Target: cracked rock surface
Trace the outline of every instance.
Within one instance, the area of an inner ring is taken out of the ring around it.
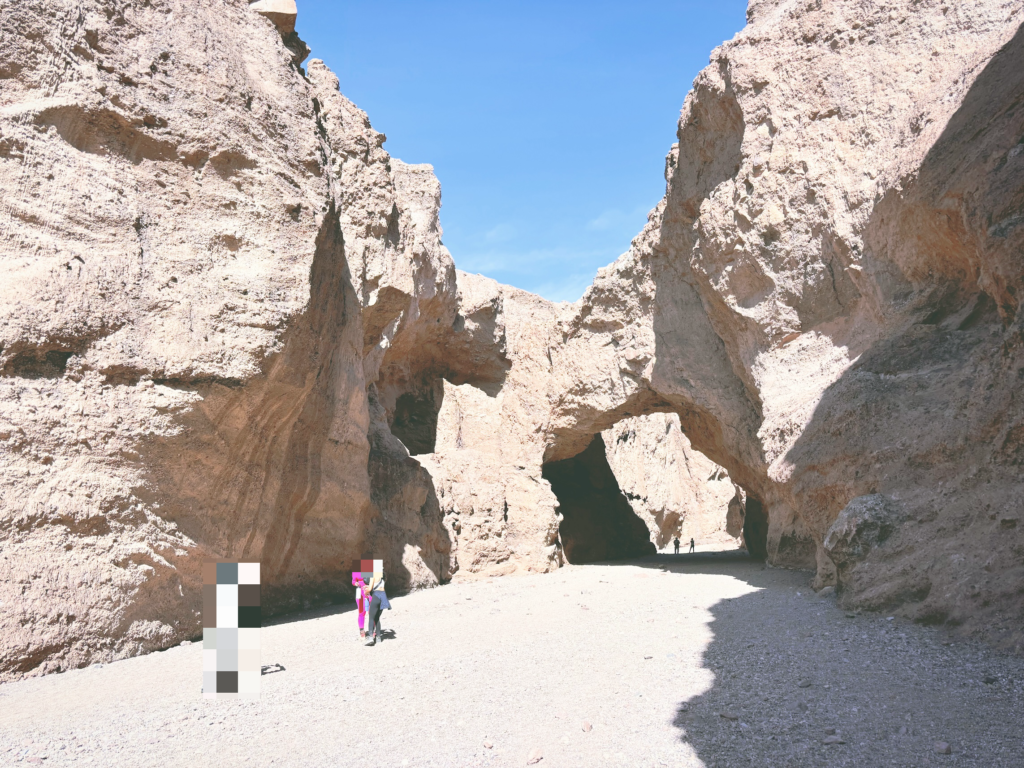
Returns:
[[[440,243],[438,186],[429,167],[391,161],[365,116],[339,93],[337,80],[319,61],[299,70],[287,34],[258,12],[290,4],[171,0],[136,5],[97,0],[72,5],[32,0],[5,8],[0,21],[0,259],[5,277],[0,283],[0,679],[57,671],[161,648],[198,635],[202,558],[219,557],[261,561],[267,612],[291,610],[347,594],[350,563],[374,550],[388,559],[394,589],[434,585],[450,577],[450,542],[428,478],[389,433],[388,410],[395,406],[387,352],[426,338],[441,316],[451,325],[454,300],[434,300],[455,282],[451,258]],[[383,473],[392,485],[370,482]]]

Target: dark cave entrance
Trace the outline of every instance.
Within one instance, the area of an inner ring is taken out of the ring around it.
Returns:
[[[438,416],[444,389],[437,385],[424,391],[404,393],[397,398],[393,418],[390,425],[392,434],[404,444],[411,455],[433,454],[435,448]]]
[[[598,432],[583,452],[571,458],[543,465],[542,475],[550,484],[557,498],[562,519],[558,529],[564,556],[569,563],[577,564],[645,556],[656,553],[647,525],[634,511],[623,493],[608,463],[602,436]]]
[[[745,510],[743,526],[743,539],[748,552],[752,558],[762,561],[767,559],[767,546],[769,519],[762,502],[748,493],[745,504]]]

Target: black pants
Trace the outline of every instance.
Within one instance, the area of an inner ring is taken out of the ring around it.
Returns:
[[[674,544],[674,553],[677,554],[680,552],[680,545],[678,542]]]
[[[373,595],[370,601],[368,612],[369,623],[367,629],[367,638],[377,635],[379,640],[380,630],[380,619],[383,609],[379,596]]]

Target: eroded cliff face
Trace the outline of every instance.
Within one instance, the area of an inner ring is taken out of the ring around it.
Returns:
[[[983,2],[959,6],[909,1],[869,7],[851,3],[752,2],[747,29],[715,51],[686,100],[666,167],[667,193],[628,253],[602,271],[578,304],[546,307],[553,324],[521,335],[488,422],[501,439],[491,471],[517,470],[535,479],[590,451],[595,435],[642,415],[674,413],[692,447],[723,467],[742,490],[744,538],[751,553],[778,565],[816,569],[815,585],[837,584],[848,605],[899,611],[917,620],[962,625],[1019,650],[1024,622],[1020,463],[1022,347],[1020,311],[1024,206],[1024,34],[1021,2]],[[534,542],[550,541],[560,513],[545,503],[521,510],[505,499],[509,519],[532,528]],[[541,568],[564,557],[567,546],[556,538],[552,554],[516,552],[507,562]],[[521,321],[508,319],[507,290],[494,285],[489,303],[506,333]]]
[[[667,194],[628,254],[600,274],[574,313],[560,321],[565,340],[551,353],[558,386],[549,424],[547,460],[572,455],[616,419],[641,412],[675,411],[692,445],[725,468],[768,517],[767,554],[773,564],[817,567],[817,585],[836,583],[836,560],[842,561],[840,588],[850,605],[894,609],[923,621],[964,624],[1021,647],[1020,432],[1022,204],[1024,200],[1024,111],[1024,38],[1021,3],[892,3],[879,5],[753,2],[748,28],[717,50],[682,107],[678,137],[667,163]],[[825,547],[830,527],[846,506],[871,495],[885,496],[894,521],[871,547]]]
[[[438,403],[435,444],[432,453],[417,457],[433,478],[442,510],[457,547],[457,577],[505,575],[517,572],[548,572],[564,563],[559,538],[558,500],[542,474],[544,442],[543,425],[550,411],[550,362],[545,352],[554,344],[559,311],[566,309],[533,295],[480,276],[457,272],[457,318],[449,331],[447,360],[459,362],[460,370],[445,382]]]
[[[387,474],[392,484],[408,454],[391,435],[375,391],[389,343],[399,344],[416,314],[454,318],[454,273],[437,228],[438,190],[429,168],[391,162],[365,116],[338,93],[336,79],[317,61],[300,71],[301,49],[281,10],[237,0],[168,0],[140,6],[96,0],[70,6],[39,0],[8,5],[0,16],[0,181],[4,198],[0,234],[0,600],[0,678],[57,670],[159,648],[196,636],[200,621],[200,561],[209,555],[261,561],[265,603],[275,612],[346,594],[350,562],[373,551],[387,556],[398,589],[435,584],[448,577],[450,545],[428,478],[418,467],[405,467],[401,494],[375,479]],[[451,286],[447,309],[435,297]]]

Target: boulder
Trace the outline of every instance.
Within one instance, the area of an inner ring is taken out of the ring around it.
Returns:
[[[839,570],[839,578],[845,580],[850,570],[865,559],[869,554],[890,539],[904,521],[904,517],[892,499],[881,494],[870,494],[852,499],[843,509],[824,537],[823,547]]]

